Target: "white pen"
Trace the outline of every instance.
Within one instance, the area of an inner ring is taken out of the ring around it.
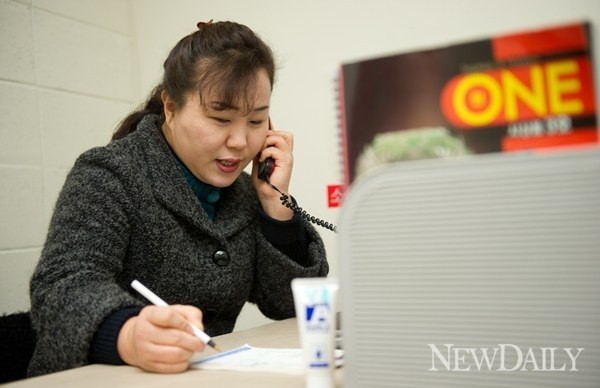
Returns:
[[[168,306],[168,304],[137,280],[132,280],[131,287],[133,288],[152,303],[157,306]],[[190,322],[189,323],[195,336],[199,338],[202,342],[212,347],[216,350],[220,352],[221,350],[208,335],[201,330],[196,326]]]

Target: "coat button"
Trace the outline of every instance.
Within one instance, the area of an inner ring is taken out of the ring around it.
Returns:
[[[214,263],[220,266],[226,266],[230,263],[230,259],[229,255],[226,251],[220,250],[219,250],[214,253],[213,258]]]

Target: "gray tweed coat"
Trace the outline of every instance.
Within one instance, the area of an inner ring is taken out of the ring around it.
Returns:
[[[145,117],[133,134],[103,147],[92,149],[79,157],[68,177],[57,202],[42,256],[31,281],[32,320],[39,338],[29,369],[30,376],[44,374],[87,364],[88,351],[95,332],[105,318],[120,309],[148,304],[128,286],[133,279],[138,279],[170,304],[191,304],[211,313],[214,318],[204,324],[209,336],[230,332],[245,302],[254,302],[268,318],[283,319],[295,315],[290,283],[294,277],[326,276],[328,269],[324,245],[316,230],[307,223],[309,266],[301,266],[272,246],[262,235],[257,216],[258,200],[249,176],[244,172],[232,186],[222,190],[215,222],[210,221],[182,175],[170,150],[160,131],[158,116]]]

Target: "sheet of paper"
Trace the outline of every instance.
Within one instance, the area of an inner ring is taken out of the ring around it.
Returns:
[[[240,347],[214,355],[202,358],[191,363],[194,368],[204,369],[265,372],[293,374],[300,374],[304,373],[302,349],[292,348],[293,349],[286,348],[282,349],[278,348],[257,348],[246,344]],[[343,352],[336,350],[336,366],[341,365]]]

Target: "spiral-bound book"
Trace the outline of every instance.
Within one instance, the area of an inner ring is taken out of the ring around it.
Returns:
[[[512,33],[444,47],[369,59],[340,65],[337,87],[344,183],[348,186],[361,175],[390,162],[428,158],[451,157],[468,154],[597,146],[598,140],[590,23],[580,22]]]

